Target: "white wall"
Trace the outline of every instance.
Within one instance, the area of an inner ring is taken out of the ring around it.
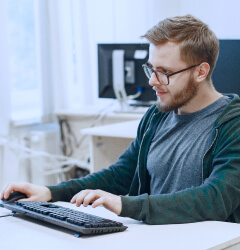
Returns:
[[[199,1],[187,0],[181,0],[181,2],[179,11],[179,15],[190,14],[194,15],[202,20],[207,23],[210,27],[216,34],[219,39],[240,39],[240,0],[203,0]]]

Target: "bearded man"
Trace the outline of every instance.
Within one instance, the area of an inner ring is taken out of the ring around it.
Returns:
[[[211,220],[235,222],[240,222],[240,100],[237,95],[223,95],[215,90],[211,77],[219,54],[219,42],[216,36],[204,22],[190,15],[164,19],[147,32],[143,37],[149,41],[149,59],[143,66],[144,71],[149,79],[149,83],[156,93],[157,103],[150,108],[141,120],[136,138],[114,164],[108,168],[79,179],[73,179],[54,186],[44,187],[26,183],[9,183],[2,189],[1,198],[7,198],[12,191],[19,191],[28,195],[26,200],[59,201],[70,201],[78,206],[82,204],[86,206],[92,201],[92,207],[103,206],[120,216],[127,217],[153,224],[187,223]]]

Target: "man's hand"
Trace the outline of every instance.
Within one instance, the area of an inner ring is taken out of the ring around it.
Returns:
[[[90,190],[86,189],[88,190],[83,190],[78,193],[71,199],[71,203],[76,203],[76,207],[77,205],[79,207],[83,202],[83,206],[87,207],[91,201],[92,203],[92,207],[94,208],[100,205],[102,205],[107,209],[117,214],[118,215],[121,213],[122,207],[121,197],[101,190]]]
[[[20,199],[23,201],[50,201],[52,198],[50,190],[47,187],[43,186],[36,185],[28,183],[8,183],[2,190],[1,192],[0,199],[4,199],[3,198],[7,199],[12,191],[18,191],[27,195],[28,198],[24,199]]]

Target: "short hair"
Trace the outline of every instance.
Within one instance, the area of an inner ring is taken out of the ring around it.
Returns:
[[[174,42],[180,44],[180,51],[181,59],[190,65],[198,64],[203,62],[207,62],[210,66],[210,70],[206,79],[210,80],[213,71],[215,67],[219,52],[219,41],[216,36],[214,32],[203,22],[199,19],[191,15],[186,15],[184,16],[177,16],[172,18],[168,18],[161,21],[149,30],[141,37],[147,39],[151,43],[155,45],[163,44],[167,42]]]

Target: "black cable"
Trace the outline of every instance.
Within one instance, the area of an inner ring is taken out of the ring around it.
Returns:
[[[64,135],[63,128],[63,122],[64,120],[60,118],[58,119],[59,121],[60,130],[61,144],[61,148],[64,155],[65,155],[66,148]]]
[[[77,137],[72,130],[70,125],[67,119],[61,118],[59,118],[59,122],[61,135],[61,145],[62,151],[65,156],[72,156],[74,152],[74,147],[79,148],[80,148],[82,144],[87,137],[87,135],[83,135],[78,139]],[[108,108],[112,106],[112,103],[111,103],[99,111],[99,112],[94,119],[90,126],[91,127],[95,127],[99,121],[101,121],[105,115],[104,112],[109,109]]]
[[[73,153],[73,148],[69,134],[75,140],[73,141],[77,140],[73,137],[75,137],[66,119],[61,119],[60,117],[59,121],[61,137],[61,145],[62,151],[65,156],[71,156]],[[66,130],[66,132],[65,134],[64,130]],[[64,136],[66,135],[67,132],[67,135],[69,136]]]
[[[0,215],[0,218],[12,216],[20,214],[24,214],[25,213],[11,212],[10,214],[2,215]]]
[[[13,214],[10,214],[6,215],[1,215],[0,218],[11,216],[13,216]]]

